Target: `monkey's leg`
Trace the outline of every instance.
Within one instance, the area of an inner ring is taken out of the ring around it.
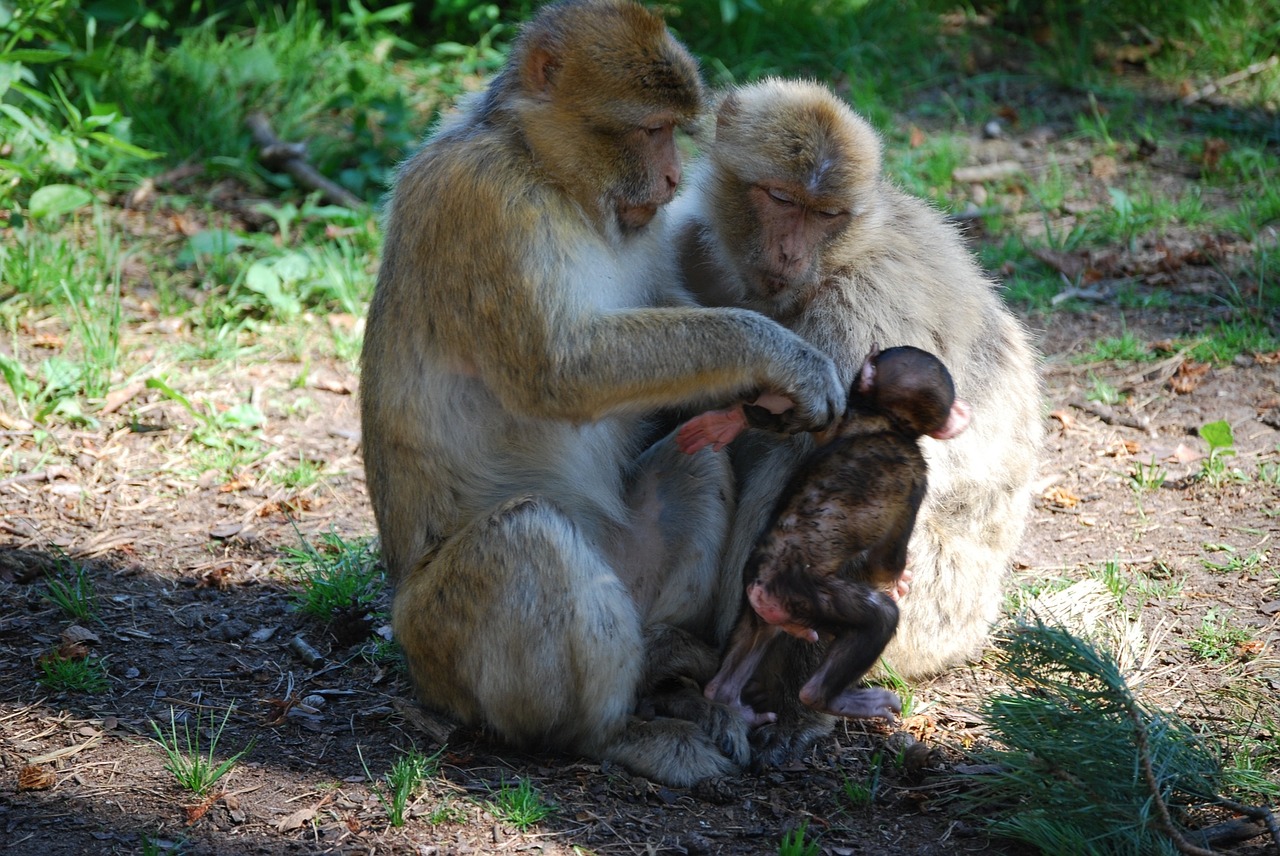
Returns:
[[[737,712],[744,722],[753,727],[776,721],[776,715],[767,711],[758,713],[743,700],[744,689],[775,638],[782,632],[777,629],[760,621],[751,612],[744,612],[719,671],[706,685],[704,693],[705,697]]]
[[[877,688],[847,689],[872,667],[893,635],[898,623],[898,607],[889,593],[872,589],[864,584],[848,584],[836,606],[840,620],[847,622],[849,629],[832,640],[820,667],[800,690],[800,702],[817,710],[835,715],[858,718],[882,717],[888,719],[901,710],[900,699],[890,691]]]
[[[636,772],[670,784],[685,785],[706,777],[727,774],[737,769],[700,726],[671,718],[647,723],[631,717],[644,660],[642,624],[634,603],[613,569],[555,504],[543,498],[528,497],[509,501],[449,538],[430,563],[416,569],[401,582],[393,602],[393,624],[422,701],[472,723],[485,722],[517,746],[549,746],[620,762]]]
[[[861,677],[873,664],[882,646],[876,644],[875,640],[855,631],[834,640],[829,647],[824,663],[799,692],[801,701],[817,710],[834,715],[853,718],[879,718],[890,719],[901,710],[901,702],[896,694],[884,688],[848,688],[849,684]]]
[[[726,605],[715,602],[720,588],[720,558],[733,507],[732,473],[726,456],[706,453],[689,456],[677,450],[674,435],[669,435],[640,456],[627,498],[632,514],[631,526],[613,551],[617,556],[616,564],[634,594],[645,623],[648,668],[642,677],[642,689],[657,711],[697,723],[740,767],[750,759],[746,724],[732,710],[688,691],[687,682],[669,680],[684,676],[702,684],[715,670],[718,652],[710,646],[718,609],[737,609],[737,601]],[[709,654],[711,669],[705,668]]]

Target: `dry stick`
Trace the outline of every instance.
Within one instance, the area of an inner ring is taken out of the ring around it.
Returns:
[[[276,136],[266,116],[261,113],[252,113],[246,117],[245,122],[260,150],[260,159],[270,170],[287,172],[305,187],[317,190],[330,202],[354,209],[362,208],[365,204],[359,197],[328,179],[312,167],[305,159],[305,147],[300,143],[285,143]]]
[[[1280,63],[1280,56],[1273,55],[1267,59],[1254,63],[1239,71],[1229,74],[1190,93],[1181,99],[1182,105],[1189,105],[1209,96],[1218,91],[1271,68]]]

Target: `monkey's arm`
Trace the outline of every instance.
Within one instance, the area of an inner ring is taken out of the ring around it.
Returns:
[[[749,426],[786,434],[788,421],[780,416],[795,405],[792,401],[782,396],[766,393],[761,395],[752,403],[704,413],[689,420],[677,433],[676,442],[683,453],[692,454],[708,446],[712,447],[713,451],[720,451]]]

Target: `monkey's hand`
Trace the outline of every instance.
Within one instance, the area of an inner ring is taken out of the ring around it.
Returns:
[[[785,432],[792,433],[803,431],[820,431],[835,421],[845,411],[847,391],[840,382],[835,365],[827,355],[796,336],[794,352],[780,354],[778,371],[771,375],[774,380],[761,384],[765,391],[757,400],[758,404],[777,414]],[[779,413],[773,409],[780,401],[795,402],[793,406]]]
[[[724,410],[706,412],[689,420],[677,432],[675,440],[677,447],[686,454],[693,454],[708,446],[714,451],[720,451],[746,428],[747,422],[742,405]]]

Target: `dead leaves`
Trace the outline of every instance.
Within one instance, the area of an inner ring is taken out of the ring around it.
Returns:
[[[1197,389],[1209,371],[1210,365],[1206,363],[1198,363],[1188,360],[1181,363],[1169,380],[1168,385],[1173,392],[1180,395],[1191,393]]]
[[[53,787],[56,783],[56,775],[53,771],[46,768],[34,765],[26,765],[19,770],[17,788],[19,792],[25,791],[46,790]]]

